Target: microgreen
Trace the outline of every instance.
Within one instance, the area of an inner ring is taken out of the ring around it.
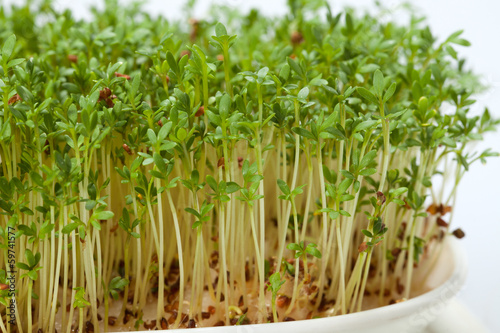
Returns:
[[[59,13],[51,1],[14,6],[0,15],[0,99],[0,285],[0,328],[10,333],[38,329],[44,332],[83,330],[84,321],[100,332],[98,304],[105,303],[105,331],[110,316],[135,324],[137,330],[148,324],[145,304],[154,299],[156,329],[203,326],[207,299],[216,310],[213,315],[227,326],[235,322],[230,313],[239,313],[237,324],[266,322],[269,315],[265,297],[271,295],[273,319],[277,322],[276,296],[291,297],[285,316],[302,304],[315,316],[360,312],[365,295],[378,293],[380,306],[411,295],[415,269],[427,275],[433,263],[428,258],[447,234],[464,237],[462,229],[450,228],[452,206],[459,184],[472,164],[499,155],[491,150],[476,151],[473,145],[500,124],[486,108],[480,116],[471,111],[481,87],[478,77],[466,67],[459,51],[470,44],[459,31],[439,42],[419,18],[405,24],[380,20],[377,12],[361,16],[353,10],[335,12],[321,1],[289,1],[290,14],[270,19],[253,10],[249,15],[218,6],[211,19],[174,22],[145,14],[138,4],[117,6],[115,1],[107,0],[103,9],[95,9],[89,21],[77,21],[70,11]],[[17,259],[16,290],[13,294],[6,292],[9,275],[7,267],[13,259]],[[16,325],[4,321],[9,302],[15,301]],[[334,299],[333,312],[322,309]],[[257,308],[243,315],[242,308]]]
[[[272,301],[271,301],[273,316],[274,322],[278,322],[278,320],[276,308],[276,298],[278,293],[285,281],[281,279],[280,272],[276,272],[270,276],[269,279],[268,291],[271,291],[272,297]]]

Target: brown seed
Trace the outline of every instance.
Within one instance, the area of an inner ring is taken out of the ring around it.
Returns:
[[[120,74],[122,73],[115,72],[115,76],[118,77],[123,77],[127,79],[128,80],[130,80],[130,76],[125,74]]]
[[[438,208],[436,204],[434,203],[432,203],[427,209],[426,211],[430,214],[432,215],[436,215],[438,210]]]
[[[208,306],[208,312],[211,314],[215,314],[216,310],[217,309],[213,306]]]
[[[70,62],[77,63],[78,59],[79,58],[75,55],[71,54],[67,56],[67,58]]]
[[[377,205],[381,206],[382,205],[385,203],[386,199],[385,195],[380,191],[378,191],[376,195],[377,195]]]
[[[291,40],[292,44],[297,45],[303,42],[303,36],[300,32],[296,31],[293,31],[291,35]]]
[[[217,57],[216,57],[218,61],[224,61],[224,56],[222,54],[218,54]]]
[[[102,319],[101,315],[99,314],[97,314],[98,321],[101,321]]]
[[[182,316],[181,323],[187,323],[189,321],[189,317],[188,314],[182,313],[181,316]]]
[[[168,324],[173,325],[175,321],[177,316],[177,311],[175,310],[174,309],[171,313],[171,315],[168,320]]]
[[[452,211],[452,207],[450,206],[443,206],[442,203],[440,209],[441,215],[444,215]]]
[[[276,300],[276,305],[280,308],[282,308],[289,305],[291,300],[290,299],[290,298],[284,295],[280,296],[278,296]]]
[[[94,325],[89,321],[87,321],[86,324],[85,332],[88,333],[93,333],[94,331]]]
[[[169,294],[167,298],[170,303],[174,302],[174,301],[177,297],[177,291],[173,291],[172,293],[172,290],[170,294]]]
[[[241,170],[243,163],[243,157],[238,157],[238,166]]]
[[[119,226],[117,222],[110,230],[111,233],[115,232],[118,228],[118,227]]]
[[[455,230],[451,233],[457,238],[460,239],[466,236],[465,235],[465,234],[463,230],[459,228]]]
[[[22,100],[19,94],[16,94],[12,96],[8,101],[8,105],[11,105],[17,102]]]
[[[406,199],[404,199],[405,204],[405,208],[408,210],[412,209],[411,208],[411,207],[408,203]]]
[[[129,146],[125,143],[122,146],[122,147],[129,155],[133,155],[133,153]]]
[[[106,87],[102,89],[99,94],[99,100],[103,100],[109,98],[112,94],[111,89],[107,87]]]
[[[391,254],[395,257],[396,257],[401,253],[401,249],[399,248],[395,248],[391,250]]]
[[[368,250],[368,246],[366,242],[364,242],[360,244],[358,248],[358,252],[360,253],[366,250],[367,248]]]
[[[210,312],[202,312],[201,315],[202,319],[209,319],[211,315]]]
[[[111,317],[108,317],[108,323],[110,326],[114,326],[117,320],[117,318],[113,316],[109,316]]]
[[[225,326],[225,325],[224,321],[218,321],[218,322],[213,325],[215,326]]]
[[[295,321],[295,319],[291,317],[285,317],[283,321],[287,322],[288,321]]]
[[[230,319],[230,325],[236,325],[238,321],[238,318],[234,318]]]
[[[0,284],[0,290],[6,290],[10,287],[8,285],[1,283]]]
[[[222,157],[218,160],[217,167],[221,167],[222,165],[223,169],[225,164],[224,160],[224,157]]]
[[[166,319],[164,318],[162,318],[160,322],[160,325],[162,329],[168,329],[168,323]]]
[[[114,105],[114,101],[113,103],[112,98],[117,98],[115,97],[117,96],[113,95],[111,97],[106,99],[105,101],[108,108],[112,108]]]
[[[152,320],[148,323],[144,323],[144,328],[150,330],[156,327],[156,320]]]
[[[404,292],[405,288],[405,286],[404,285],[400,283],[399,279],[398,277],[396,284],[396,286],[398,294],[402,294]]]
[[[448,227],[449,224],[440,217],[438,217],[436,221],[437,225],[441,227],[446,227],[444,228]]]
[[[205,111],[204,106],[200,106],[196,113],[195,112],[195,117],[199,117],[203,115],[204,115]]]
[[[384,290],[383,296],[387,296],[386,297],[390,295],[390,290],[386,288]],[[375,294],[379,295],[380,294],[380,290],[376,290],[375,293]]]
[[[123,319],[123,324],[127,324],[131,317],[131,315],[129,314],[125,314],[124,318]]]

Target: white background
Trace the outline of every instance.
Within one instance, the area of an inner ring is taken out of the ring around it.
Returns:
[[[470,270],[468,280],[459,298],[481,321],[491,332],[500,332],[500,158],[491,158],[486,165],[477,164],[472,166],[470,171],[462,180],[456,204],[453,225],[461,228],[467,233],[462,242],[467,251]],[[413,2],[428,19],[428,23],[433,31],[441,40],[456,30],[465,29],[464,37],[473,43],[470,48],[459,48],[459,54],[467,56],[469,66],[484,76],[484,82],[490,86],[490,90],[478,98],[478,104],[473,107],[472,112],[481,112],[486,104],[496,118],[500,118],[500,2],[493,0],[420,0]],[[196,8],[195,15],[202,18],[212,2],[246,10],[255,6],[267,15],[278,15],[286,12],[286,0],[220,0],[216,1],[200,0]],[[151,0],[145,6],[150,13],[165,15],[170,18],[179,18],[184,1],[173,1]],[[88,17],[88,5],[99,4],[99,0],[72,1],[66,0],[55,0],[60,8],[73,8],[76,18]],[[352,1],[342,0],[331,3],[333,10],[337,13],[341,7],[347,4],[355,8],[374,9],[372,0],[362,0]],[[488,135],[477,148],[482,149],[490,147],[500,152],[500,132]],[[400,13],[395,9],[403,1],[391,0],[380,0],[384,5],[394,9],[393,14],[396,18]],[[4,3],[20,3],[19,0],[4,1]]]

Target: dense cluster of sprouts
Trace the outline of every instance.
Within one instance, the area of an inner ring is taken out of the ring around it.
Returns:
[[[278,19],[266,18],[254,10],[245,16],[222,7],[212,17],[225,17],[226,26],[212,19],[176,23],[149,16],[134,5],[125,8],[110,0],[104,10],[94,10],[91,21],[76,21],[69,12],[57,13],[48,1],[0,10],[0,209],[0,329],[4,332],[102,332],[124,327],[131,329],[193,327],[271,322],[345,314],[406,299],[419,292],[419,281],[412,280],[416,267],[425,274],[431,268],[449,226],[456,187],[469,165],[494,153],[472,153],[466,149],[496,124],[487,111],[481,116],[468,115],[476,79],[457,56],[456,45],[468,46],[459,31],[440,43],[416,17],[406,26],[380,22],[375,15],[360,16],[348,10],[334,15],[323,1],[290,1],[290,13]]]

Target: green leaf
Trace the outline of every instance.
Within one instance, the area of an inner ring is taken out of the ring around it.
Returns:
[[[218,189],[218,185],[215,179],[211,175],[207,175],[206,177],[206,181],[210,188],[215,192],[217,192]]]
[[[17,90],[17,92],[21,98],[23,100],[27,102],[28,103],[32,104],[34,99],[33,95],[26,87],[22,86],[18,86],[16,90]]]
[[[377,171],[377,169],[373,168],[366,168],[368,169],[364,169],[359,172],[359,174],[366,177],[366,176],[370,176],[376,173]]]
[[[305,250],[305,252],[319,259],[323,258],[322,257],[322,255],[320,251],[316,248],[316,244],[311,243],[309,244],[308,244]]]
[[[179,72],[179,68],[177,63],[173,55],[169,50],[166,55],[166,59],[168,64],[174,73],[178,73]]]
[[[79,226],[79,224],[75,222],[76,223],[71,223],[63,227],[64,228],[60,231],[64,234],[69,234]]]
[[[340,214],[338,211],[330,211],[328,215],[330,218],[330,219],[334,220],[338,218]]]
[[[164,160],[159,153],[155,152],[153,155],[154,162],[160,173],[165,176],[167,175],[167,168]]]
[[[240,190],[240,186],[237,183],[233,182],[228,182],[226,185],[226,190],[225,190],[227,194],[230,194],[235,192],[239,190]]]
[[[370,238],[374,237],[373,236],[373,234],[369,231],[365,229],[361,230],[361,232],[366,236]]]
[[[269,68],[268,67],[264,67],[262,68],[258,71],[257,75],[260,79],[264,79],[267,75],[269,71]]]
[[[147,135],[149,140],[150,141],[152,146],[156,145],[157,140],[156,138],[155,131],[154,133],[153,129],[149,128],[147,131]]]
[[[303,77],[304,75],[302,70],[299,65],[298,65],[296,61],[289,57],[288,59],[287,57],[287,61],[289,65],[299,76]]]
[[[382,97],[385,85],[384,81],[384,77],[382,73],[379,69],[377,69],[374,74],[373,81],[373,85],[376,93],[378,97]]]
[[[370,91],[363,87],[358,87],[356,90],[363,98],[370,102],[374,104],[378,104],[378,101],[374,94]]]
[[[408,191],[408,188],[406,187],[401,187],[396,189],[395,189],[391,191],[391,193],[393,197],[397,197]]]
[[[387,102],[393,95],[396,89],[396,85],[397,86],[395,82],[394,81],[386,91],[383,97],[383,102]]]
[[[219,113],[223,121],[227,119],[230,111],[231,102],[231,98],[228,94],[224,94],[221,98],[219,104]]]
[[[7,65],[7,68],[10,68],[20,64],[24,62],[26,60],[23,58],[18,58],[16,59],[10,60]]]
[[[13,50],[15,46],[16,40],[16,36],[13,34],[9,36],[5,42],[2,48],[2,59],[5,63],[11,57]]]
[[[168,122],[162,126],[159,131],[157,140],[160,142],[162,142],[168,135],[169,134],[172,127],[172,122]]]
[[[309,93],[309,88],[307,87],[305,87],[301,89],[298,94],[298,98],[302,99],[306,99],[308,97]]]
[[[95,219],[100,220],[106,220],[110,219],[114,217],[114,213],[110,211],[101,211],[103,212],[94,213],[93,215]]]
[[[301,251],[303,250],[301,246],[299,244],[293,243],[291,243],[287,245],[287,249],[291,250],[292,251]]]
[[[380,68],[380,66],[376,64],[369,64],[362,66],[359,70],[359,72],[363,74],[370,73],[371,73]]]
[[[275,296],[276,295],[281,287],[285,282],[284,279],[282,282],[281,277],[279,271],[277,271],[269,277],[269,283],[268,290],[272,292]]]
[[[283,180],[279,179],[278,178],[277,183],[278,185],[283,194],[288,195],[290,194],[290,190],[288,186]]]
[[[353,182],[353,180],[351,179],[345,179],[339,184],[337,193],[341,194],[345,193],[349,187],[350,187]]]
[[[291,130],[300,136],[313,140],[317,140],[312,133],[303,128],[299,127],[295,127]]]
[[[280,70],[279,76],[283,81],[287,81],[289,77],[290,73],[290,69],[291,69],[289,64],[287,63],[283,65]]]
[[[368,129],[372,127],[378,123],[378,121],[374,120],[367,120],[358,124],[355,128],[353,132],[359,132]]]
[[[360,163],[359,164],[358,168],[361,169],[365,168],[374,160],[377,155],[377,151],[373,150],[364,155]]]
[[[23,263],[16,263],[16,266],[21,269],[29,271],[30,269],[30,268],[27,264]]]
[[[227,31],[225,27],[222,23],[218,22],[216,25],[215,30],[216,36],[219,37],[220,37],[228,35]]]
[[[100,230],[101,230],[101,228],[100,224],[97,220],[93,219],[91,220],[90,221],[90,222],[95,229]]]
[[[29,278],[34,281],[36,281],[38,277],[38,275],[36,271],[30,271],[27,273]]]

